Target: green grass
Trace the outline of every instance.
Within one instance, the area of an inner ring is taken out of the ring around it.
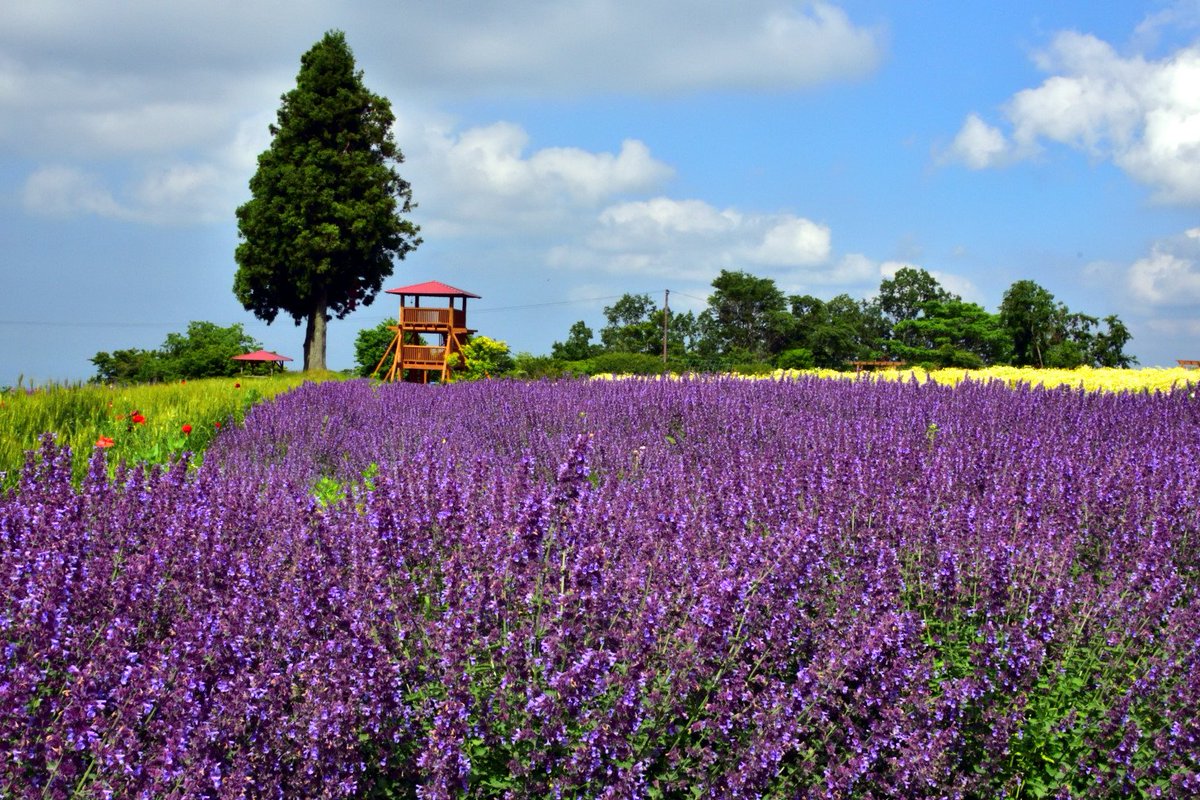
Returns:
[[[35,450],[44,434],[52,434],[58,443],[71,447],[76,478],[82,477],[87,463],[98,444],[110,439],[109,463],[162,462],[185,451],[201,454],[221,427],[240,423],[246,411],[258,402],[298,386],[307,381],[337,379],[342,377],[333,373],[288,373],[267,377],[201,379],[177,383],[112,387],[97,385],[57,385],[11,389],[0,393],[0,489],[15,485],[28,451]]]

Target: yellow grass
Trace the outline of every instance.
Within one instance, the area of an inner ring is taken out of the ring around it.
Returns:
[[[945,369],[929,371],[920,368],[896,370],[888,369],[858,373],[823,369],[805,370],[779,370],[760,376],[731,375],[749,380],[762,379],[776,379],[808,375],[831,379],[911,380],[935,382],[948,385],[956,385],[966,379],[981,382],[999,380],[1011,387],[1023,385],[1051,388],[1063,385],[1090,391],[1129,392],[1164,392],[1200,383],[1200,371],[1181,368],[1153,368],[1131,369],[1081,367],[1076,369],[1039,369],[1027,367],[998,367],[977,370]],[[610,380],[628,376],[601,374],[592,379]]]
[[[999,380],[1011,387],[1021,385],[1051,387],[1066,386],[1087,390],[1117,392],[1168,391],[1200,382],[1200,372],[1181,368],[1154,368],[1130,369],[1081,367],[1076,369],[1039,369],[1027,367],[1006,367],[998,366],[979,370],[947,369],[928,371],[919,368],[899,370],[888,369],[860,374],[874,379],[889,380],[931,380],[940,384],[956,385],[965,379],[982,382]],[[853,373],[840,373],[832,371],[817,371],[825,377],[853,377]],[[773,373],[776,378],[790,373],[780,370]]]
[[[73,452],[75,473],[80,476],[102,436],[112,440],[108,462],[160,461],[185,450],[200,453],[222,425],[238,424],[249,406],[308,381],[340,377],[333,374],[285,373],[271,377],[217,378],[174,383],[112,387],[100,385],[51,385],[29,389],[13,389],[0,394],[0,486],[13,484],[28,451],[35,449],[43,435],[52,433],[57,443],[68,445]],[[136,412],[146,421],[138,423],[131,416]],[[191,426],[191,433],[185,433],[183,425]]]

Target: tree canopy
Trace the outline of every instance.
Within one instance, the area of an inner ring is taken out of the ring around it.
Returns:
[[[1123,351],[1132,336],[1115,314],[1101,319],[1069,309],[1030,279],[1015,282],[1005,294],[998,313],[991,313],[945,289],[931,273],[915,267],[904,267],[882,281],[878,294],[870,300],[840,294],[825,300],[812,295],[785,296],[772,279],[724,269],[715,280],[705,309],[700,315],[672,313],[668,327],[669,367],[676,370],[760,369],[764,367],[849,369],[860,360],[895,360],[926,367],[981,367],[996,364],[1073,367],[1086,365],[1128,367],[1137,361]],[[592,343],[592,330],[581,320],[573,325],[566,341],[554,343],[554,358],[588,367],[600,357],[662,354],[662,314],[648,294],[627,294],[603,310],[607,324],[600,331],[601,344]]]
[[[100,382],[134,383],[236,375],[243,366],[232,360],[233,356],[263,348],[261,344],[245,332],[240,323],[222,327],[208,321],[194,321],[189,323],[185,333],[169,333],[159,350],[122,349],[111,352],[99,352],[90,359],[97,371],[93,380]]]
[[[413,210],[411,187],[395,170],[404,159],[391,134],[394,117],[389,101],[367,90],[342,31],[330,31],[303,56],[295,88],[283,95],[269,148],[258,157],[258,169],[250,181],[251,199],[237,209],[239,238],[234,293],[245,308],[270,324],[282,310],[298,325],[305,320],[304,369],[325,369],[325,325],[332,314],[340,319],[360,305],[370,305],[393,269],[393,259],[403,257],[420,244],[418,227],[402,216]]]

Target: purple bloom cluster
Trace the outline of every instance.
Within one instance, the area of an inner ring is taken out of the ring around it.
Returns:
[[[790,797],[1197,796],[1200,786],[1200,475],[1195,455],[1200,407],[1187,393],[1119,395],[967,384],[711,380],[547,383],[486,382],[437,387],[351,383],[308,385],[252,410],[242,428],[222,432],[198,469],[184,463],[107,475],[101,452],[82,486],[71,486],[69,455],[47,442],[16,488],[0,499],[0,795],[48,797]]]

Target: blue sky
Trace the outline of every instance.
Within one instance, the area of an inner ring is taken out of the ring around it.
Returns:
[[[1078,312],[1119,315],[1135,335],[1129,349],[1147,366],[1200,357],[1200,2],[832,2],[653,0],[410,2],[123,2],[0,0],[0,382],[87,379],[96,351],[154,347],[193,320],[241,324],[268,348],[300,359],[303,331],[285,317],[266,327],[233,299],[235,216],[283,93],[293,87],[300,56],[329,29],[344,29],[369,89],[390,98],[425,244],[396,266],[388,287],[437,279],[483,296],[469,307],[472,326],[520,351],[544,353],[580,318],[598,331],[605,307],[624,292],[672,293],[672,308],[699,310],[721,268],[773,278],[787,293],[871,295],[901,265],[923,267],[965,298],[994,311],[1011,282],[1033,278]],[[396,311],[391,296],[330,325],[328,357],[332,368],[352,367],[354,335]]]

